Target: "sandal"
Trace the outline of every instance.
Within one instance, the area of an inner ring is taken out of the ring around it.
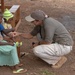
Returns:
[[[30,53],[25,52],[21,52],[20,56],[21,55],[20,57],[26,56]]]
[[[63,56],[56,64],[51,67],[54,68],[56,69],[61,67],[67,60],[67,58]]]
[[[23,70],[25,69],[19,69],[15,71],[12,72],[18,74],[19,73],[23,73],[27,72],[27,69]]]

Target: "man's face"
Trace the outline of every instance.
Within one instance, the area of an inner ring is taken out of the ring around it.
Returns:
[[[42,21],[40,20],[35,20],[30,23],[33,23],[35,25],[41,25],[42,23]]]

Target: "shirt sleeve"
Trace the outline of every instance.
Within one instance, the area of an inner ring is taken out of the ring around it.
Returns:
[[[36,36],[39,32],[40,34],[40,28],[42,27],[38,26],[35,26],[37,27],[33,27],[35,28],[29,33],[33,36]]]
[[[2,24],[0,24],[0,32],[4,30],[4,28]]]
[[[44,27],[45,31],[45,41],[50,42],[50,43],[53,42],[53,38],[55,33],[55,26],[53,24],[47,23],[46,24]]]

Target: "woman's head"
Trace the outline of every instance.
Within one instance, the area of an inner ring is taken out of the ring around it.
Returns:
[[[3,14],[3,17],[5,21],[6,22],[10,23],[13,18],[13,14],[7,9],[6,9]]]

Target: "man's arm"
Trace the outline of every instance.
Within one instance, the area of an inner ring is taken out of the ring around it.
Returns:
[[[39,45],[46,45],[50,44],[50,42],[42,41],[38,42],[32,42],[32,44],[33,48]]]
[[[28,39],[30,39],[34,37],[29,33],[21,33],[20,35],[25,38]]]
[[[40,41],[39,44],[49,44],[51,43],[46,41],[42,40],[44,41]]]
[[[24,37],[22,38],[30,39],[34,37],[34,36],[29,33],[22,33],[16,32],[12,32],[13,37],[20,36]]]

